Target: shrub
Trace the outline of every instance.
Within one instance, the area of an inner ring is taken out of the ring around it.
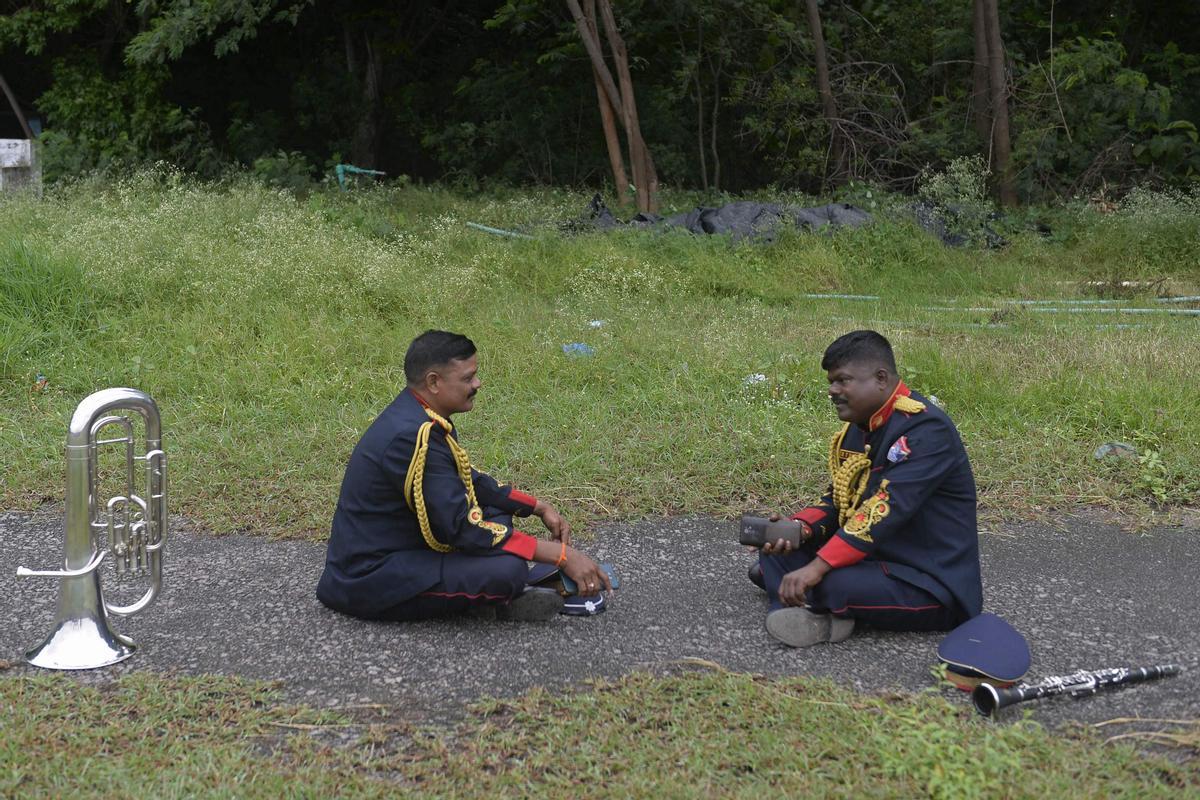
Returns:
[[[274,155],[264,156],[255,159],[252,166],[253,175],[267,185],[295,192],[307,190],[311,186],[314,169],[308,158],[298,151],[287,152],[279,149]]]

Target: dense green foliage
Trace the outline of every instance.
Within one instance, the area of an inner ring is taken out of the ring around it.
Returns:
[[[561,0],[336,3],[323,0],[237,0],[225,3],[142,0],[133,6],[84,0],[3,0],[0,4],[0,71],[45,124],[45,172],[51,179],[96,167],[161,160],[211,176],[233,163],[256,167],[266,176],[293,185],[343,160],[417,178],[600,186],[609,176],[590,67]],[[1028,201],[1117,193],[1139,182],[1186,183],[1200,175],[1200,5],[1190,0],[1085,3],[1012,0],[1000,6],[1012,100],[1013,155],[1019,189]],[[801,3],[781,0],[626,0],[615,5],[632,57],[642,126],[663,180],[671,186],[737,191],[770,186],[818,192],[831,176],[830,131],[816,93],[812,39]],[[971,3],[964,0],[905,2],[825,0],[820,11],[830,51],[832,88],[851,140],[849,175],[895,188],[910,188],[924,167],[939,168],[957,157],[990,152],[973,128]],[[0,103],[0,135],[16,135],[15,122]]]
[[[507,701],[483,701],[454,727],[417,727],[398,710],[376,706],[340,714],[286,705],[268,687],[220,677],[166,678],[136,672],[99,689],[60,675],[0,679],[0,707],[6,723],[0,742],[0,792],[8,796],[102,798],[134,794],[166,798],[485,797],[608,795],[623,797],[758,797],[776,792],[811,797],[1045,798],[1146,798],[1192,796],[1200,787],[1198,767],[1139,754],[1125,743],[1107,745],[1085,732],[1060,737],[1031,722],[991,725],[936,697],[863,697],[820,681],[767,679],[716,671],[663,678],[640,674],[559,697],[541,690]]]
[[[749,507],[791,508],[823,489],[825,444],[836,426],[818,364],[824,345],[846,329],[874,326],[893,339],[910,385],[939,397],[962,429],[989,513],[1026,514],[1083,503],[1119,504],[1127,509],[1190,503],[1197,492],[1200,388],[1182,377],[1200,372],[1199,319],[1165,315],[1155,293],[1200,294],[1196,194],[1136,192],[1113,214],[1075,205],[1051,216],[1052,235],[1032,233],[1010,220],[1012,244],[1004,250],[951,249],[903,219],[830,235],[788,234],[771,245],[651,231],[568,235],[539,220],[567,221],[579,214],[587,195],[556,190],[471,196],[417,187],[309,194],[303,199],[243,179],[219,186],[195,184],[172,172],[154,172],[108,184],[96,181],[60,186],[44,196],[0,199],[0,397],[7,417],[0,429],[0,507],[25,507],[60,498],[64,421],[83,396],[105,386],[132,385],[150,392],[161,405],[172,464],[173,508],[219,531],[242,529],[286,535],[324,535],[348,454],[361,431],[402,386],[401,354],[413,336],[429,326],[465,331],[480,344],[484,388],[478,408],[458,421],[475,463],[559,503],[574,518],[696,512],[732,514]],[[1096,305],[1057,314],[1013,303],[1021,298],[1119,298],[1150,313],[1121,315]],[[1095,462],[1094,447],[1111,440],[1136,443],[1145,460]],[[532,241],[490,236],[465,226],[471,220],[533,232]],[[822,291],[880,295],[873,303],[807,298]],[[596,355],[570,359],[561,346],[587,342]],[[931,176],[930,191],[943,192],[953,176]],[[668,198],[686,209],[695,196]],[[871,198],[888,209],[893,197]]]

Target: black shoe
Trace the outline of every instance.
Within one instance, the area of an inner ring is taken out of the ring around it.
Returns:
[[[554,618],[563,609],[564,599],[556,590],[542,587],[527,587],[523,593],[508,604],[496,607],[497,619],[516,621],[546,621]]]
[[[748,577],[751,582],[764,591],[766,590],[765,581],[760,563],[757,561],[751,565],[748,571]]]

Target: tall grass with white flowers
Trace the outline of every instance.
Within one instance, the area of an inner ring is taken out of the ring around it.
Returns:
[[[479,345],[484,387],[474,412],[455,419],[476,465],[558,504],[576,519],[795,507],[822,489],[825,447],[837,423],[825,396],[819,354],[836,335],[865,326],[891,337],[908,384],[939,399],[959,425],[974,463],[984,508],[992,515],[1042,515],[1087,504],[1118,507],[1137,515],[1192,503],[1199,488],[1200,318],[1159,313],[1198,305],[1156,303],[1157,293],[1200,294],[1200,227],[1197,196],[1140,193],[1111,215],[1080,207],[1047,213],[1053,233],[1010,231],[1010,246],[998,251],[947,248],[896,212],[863,229],[824,235],[786,233],[768,244],[665,231],[572,232],[561,228],[584,212],[586,195],[562,190],[514,191],[472,198],[418,186],[297,197],[242,180],[206,186],[161,169],[108,184],[86,180],[33,197],[0,197],[0,456],[4,463],[0,507],[11,509],[61,501],[65,423],[79,399],[99,388],[128,384],[151,393],[163,410],[165,445],[172,462],[172,507],[216,531],[241,530],[287,536],[324,535],[347,457],[362,430],[403,386],[402,357],[410,338],[430,326],[465,332]],[[1075,313],[1045,313],[1019,299],[1111,299],[1120,303],[1076,306]],[[1096,461],[1094,448],[1111,440],[1134,444],[1141,458]],[[468,220],[529,233],[532,240],[494,236],[467,227]],[[829,293],[878,295],[873,302],[806,297]],[[669,194],[666,203],[688,209],[696,198]],[[563,353],[573,342],[590,346],[590,356]],[[1157,309],[1140,315],[1100,310],[1118,307]]]

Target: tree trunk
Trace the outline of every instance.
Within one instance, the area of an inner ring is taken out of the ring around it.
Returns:
[[[31,140],[37,137],[35,137],[27,120],[20,107],[16,97],[5,80],[2,74],[0,74],[0,88],[8,100],[18,120],[24,134],[27,139]]]
[[[707,193],[710,187],[705,151],[704,132],[705,117],[702,84],[700,78],[700,65],[703,54],[703,30],[702,21],[697,22],[697,38],[696,63],[693,73],[697,111],[697,143],[703,190]],[[681,53],[683,49],[683,37],[681,33],[680,37]]]
[[[630,158],[633,165],[639,210],[650,213],[657,212],[658,179],[652,158],[641,134],[626,47],[617,27],[610,0],[599,0],[600,11],[620,82],[622,105],[631,152]],[[637,179],[640,171],[641,179]]]
[[[644,163],[635,146],[635,138],[631,130],[628,115],[624,112],[625,106],[624,99],[613,78],[604,59],[598,31],[589,26],[587,16],[581,8],[577,0],[567,0],[567,4],[571,12],[592,64],[594,76],[603,87],[613,108],[621,111],[621,121],[625,130],[630,152],[630,167],[633,174],[633,181],[638,194],[638,209],[644,210],[642,204],[642,193],[645,182],[643,172]]]
[[[985,21],[984,0],[973,0],[973,15],[972,26],[974,42],[974,56],[970,112],[976,132],[981,142],[990,143],[992,122],[989,107],[989,65],[987,27]]]
[[[630,204],[629,191],[629,182],[626,172],[616,125],[615,113],[604,92],[599,76],[593,71],[605,140],[614,182],[614,188],[619,206],[626,206]]]
[[[348,74],[355,76],[358,70],[357,57],[353,37],[353,33],[349,25],[343,24],[343,38],[346,55],[346,69]]]
[[[382,113],[382,54],[373,34],[364,31],[361,36],[365,51],[361,60],[362,108],[351,143],[351,160],[357,167],[376,168],[379,162],[380,124]],[[347,33],[347,59],[353,69],[356,59],[353,48],[353,34]]]
[[[697,147],[702,180],[702,188],[706,193],[710,189],[708,171],[705,153],[704,132],[704,112],[702,87],[699,77],[699,69],[697,65],[694,78],[696,89],[697,115]]]
[[[658,183],[652,159],[640,133],[625,47],[616,28],[609,0],[600,0],[600,11],[621,82],[620,90],[603,57],[598,32],[593,34],[578,0],[565,0],[591,61],[595,78],[599,81],[613,108],[621,111],[620,118],[625,131],[630,151],[630,164],[637,193],[639,210],[651,212],[657,210],[657,193]]]
[[[823,110],[830,132],[830,151],[833,175],[840,175],[843,167],[843,155],[839,125],[838,126],[839,113],[831,87],[827,53],[817,0],[805,0],[807,18],[814,45],[814,53],[816,64],[817,86]],[[831,170],[827,170],[827,176]]]
[[[593,66],[593,75],[596,87],[598,103],[618,204],[626,207],[630,202],[628,190],[629,185],[616,126],[615,113],[602,84],[601,78]],[[598,39],[595,10],[595,0],[585,0],[584,12],[590,34],[594,39]]]
[[[992,130],[993,153],[1001,203],[1006,206],[1017,206],[1017,198],[1010,159],[1011,152],[1004,52],[1000,32],[997,0],[984,0],[989,60],[989,79],[993,121]]]
[[[623,105],[620,93],[604,59],[598,35],[594,35],[589,30],[585,16],[577,0],[566,0],[567,5],[573,17],[590,60],[595,74],[604,90],[613,108],[621,109]]]
[[[719,64],[713,68],[714,78],[713,104],[710,131],[710,144],[713,162],[712,191],[720,193],[721,165],[717,143],[718,125],[718,118],[720,103],[720,80],[721,70]]]

